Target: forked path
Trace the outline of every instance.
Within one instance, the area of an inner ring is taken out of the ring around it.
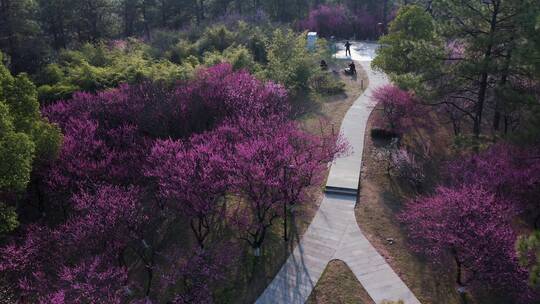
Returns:
[[[256,304],[297,304],[305,303],[330,260],[337,259],[344,261],[351,269],[372,299],[378,304],[384,300],[402,300],[407,304],[420,304],[414,295],[365,237],[357,224],[354,209],[357,198],[358,183],[361,169],[365,130],[369,116],[373,108],[370,98],[373,89],[389,82],[385,76],[371,70],[370,64],[376,48],[376,44],[362,43],[354,43],[352,49],[352,59],[361,63],[369,78],[369,86],[347,112],[341,126],[341,131],[353,150],[349,156],[336,160],[332,165],[326,186],[325,196],[318,211],[303,237],[271,283],[257,300]],[[338,58],[345,58],[343,49],[337,54]]]

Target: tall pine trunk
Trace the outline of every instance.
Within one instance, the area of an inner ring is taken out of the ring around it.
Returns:
[[[500,127],[501,113],[501,108],[504,108],[504,99],[500,96],[496,96],[495,113],[494,112],[493,127],[494,131],[498,132]],[[505,64],[502,76],[501,77],[499,84],[500,89],[504,89],[505,84],[506,85],[508,77],[512,51],[509,49],[507,53],[507,56],[505,60]]]
[[[480,137],[481,132],[482,120],[483,111],[487,93],[489,75],[489,71],[492,59],[492,52],[494,41],[494,35],[497,30],[497,20],[499,11],[500,3],[499,1],[494,2],[494,7],[490,23],[490,28],[488,44],[485,49],[484,56],[482,62],[482,72],[480,75],[480,79],[478,95],[475,113],[475,119],[473,128],[473,132],[476,138]]]

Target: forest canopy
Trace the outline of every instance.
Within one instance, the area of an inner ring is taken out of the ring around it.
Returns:
[[[383,252],[396,273],[423,303],[540,303],[540,0],[382,0],[0,0],[0,298],[9,303],[251,303],[262,292],[309,226],[327,192],[326,177],[335,160],[352,152],[342,131],[357,123],[369,136],[362,138],[361,171],[353,213],[370,243]],[[308,45],[308,32],[317,31],[317,44]],[[363,115],[348,115],[350,107]]]

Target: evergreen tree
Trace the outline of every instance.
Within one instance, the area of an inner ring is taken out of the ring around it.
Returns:
[[[8,55],[11,62],[11,69],[15,72],[27,71],[32,72],[36,70],[46,56],[47,50],[46,44],[41,35],[41,30],[39,24],[36,19],[37,9],[36,1],[31,0],[0,0],[0,49]]]
[[[505,0],[478,1],[436,0],[431,3],[428,10],[422,7],[414,5],[403,6],[390,28],[390,33],[381,39],[382,50],[374,62],[375,66],[389,73],[392,79],[402,86],[413,89],[432,103],[450,105],[460,111],[472,120],[472,131],[476,137],[480,136],[485,121],[486,111],[493,113],[493,129],[498,130],[501,115],[505,115],[508,123],[512,114],[525,106],[530,95],[523,83],[533,79],[532,71],[538,70],[539,62],[529,55],[518,61],[516,50],[532,49],[535,39],[527,36],[537,36],[530,21],[524,23],[523,20],[535,20],[540,4],[538,0],[503,1]],[[517,105],[515,99],[520,101]]]
[[[44,120],[40,115],[36,89],[26,75],[22,74],[16,77],[12,76],[4,65],[0,65],[0,198],[13,198],[15,194],[24,190],[29,182],[33,164],[39,161],[43,161],[55,156],[58,152],[61,140],[61,134],[58,128]],[[13,206],[15,202],[10,200],[9,206],[0,202],[0,233],[14,229],[16,225],[16,215]]]

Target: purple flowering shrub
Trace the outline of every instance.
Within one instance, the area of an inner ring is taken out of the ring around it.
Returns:
[[[516,235],[512,227],[512,219],[516,213],[509,203],[500,199],[479,185],[466,185],[456,188],[439,187],[433,195],[420,197],[408,202],[400,217],[401,221],[406,224],[407,230],[413,249],[437,263],[442,263],[450,258],[457,268],[455,281],[458,286],[474,286],[478,288],[487,288],[519,296],[524,291],[528,278],[526,270],[519,266],[515,248]]]
[[[446,172],[448,186],[439,186],[432,195],[423,195],[409,201],[400,216],[401,221],[405,224],[412,247],[416,251],[424,255],[434,262],[444,264],[450,258],[456,265],[456,284],[478,290],[500,290],[497,295],[510,297],[525,303],[530,303],[538,298],[538,293],[528,286],[528,270],[520,265],[515,248],[517,238],[516,217],[521,216],[534,222],[536,227],[540,215],[532,210],[538,210],[538,202],[540,179],[540,160],[534,147],[518,147],[508,143],[498,143],[484,151],[468,155],[463,155],[449,163]]]
[[[5,278],[9,279],[22,302],[65,303],[124,303],[131,300],[146,303],[168,301],[180,303],[208,303],[212,301],[212,288],[224,275],[218,270],[227,268],[241,253],[232,246],[230,240],[215,237],[222,227],[236,232],[236,237],[245,238],[244,231],[257,231],[246,242],[262,245],[266,231],[275,219],[283,216],[281,204],[302,204],[309,188],[318,184],[327,163],[346,148],[339,136],[327,135],[314,136],[303,131],[292,121],[286,89],[271,82],[262,82],[245,71],[234,71],[228,63],[215,66],[199,70],[193,80],[178,83],[173,87],[147,82],[136,85],[123,85],[118,88],[94,94],[77,92],[72,99],[58,102],[43,109],[44,115],[63,129],[64,141],[58,158],[47,165],[42,166],[35,175],[43,181],[44,216],[38,221],[23,225],[19,234],[1,248],[0,271]],[[166,243],[165,238],[174,223],[184,223],[190,237],[180,242]],[[282,171],[288,166],[295,168],[285,176]],[[241,199],[244,204],[231,204],[230,200]],[[178,266],[172,272],[168,265]]]
[[[410,93],[390,84],[378,88],[373,92],[372,99],[382,111],[382,117],[384,121],[383,123],[393,132],[403,133],[411,124],[411,119],[417,114],[419,109],[415,104],[414,100]]]
[[[378,37],[379,33],[378,20],[380,19],[378,14],[374,14],[363,8],[354,11],[349,9],[343,5],[335,5],[323,4],[312,9],[309,13],[306,19],[299,21],[298,25],[299,29],[318,32],[319,35],[327,38],[333,36],[340,38],[350,38],[354,36],[358,39],[374,39]]]

